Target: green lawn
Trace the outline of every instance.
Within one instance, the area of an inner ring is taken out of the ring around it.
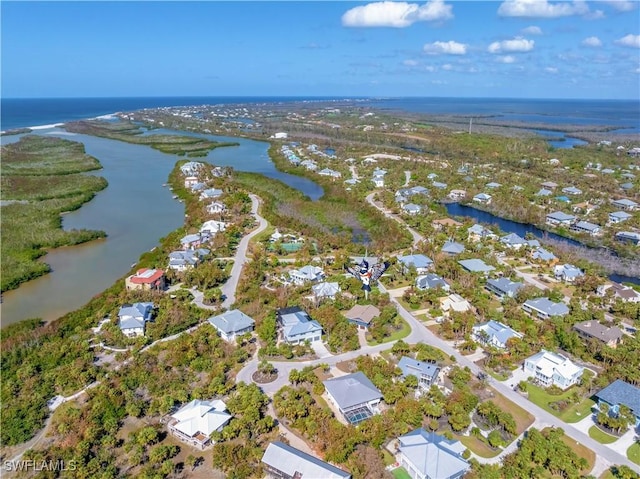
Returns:
[[[603,474],[599,476],[599,479],[615,479],[615,477],[609,468]]]
[[[395,469],[391,471],[393,476],[397,479],[411,479],[411,477],[408,473],[404,468],[400,467]]]
[[[602,431],[596,424],[589,429],[589,436],[602,444],[609,444],[615,442],[618,438],[607,433]]]
[[[635,442],[627,451],[627,457],[632,461],[635,463],[640,465],[640,443]]]
[[[568,408],[561,412],[552,409],[548,404],[565,399],[569,397],[573,389],[571,389],[559,395],[552,395],[546,392],[543,388],[529,383],[527,386],[528,398],[535,404],[568,423],[575,423],[585,418],[590,412],[595,403],[592,399],[586,398],[579,403],[570,405]]]
[[[455,439],[459,440],[462,444],[474,453],[482,457],[489,458],[494,457],[500,453],[501,449],[493,449],[487,444],[478,438],[474,436],[466,436],[458,435],[454,434]]]
[[[383,459],[385,466],[393,465],[396,461],[395,457],[386,449],[384,448],[382,449],[383,455]]]
[[[503,373],[499,373],[489,368],[486,368],[487,373],[493,377],[495,379],[499,381],[504,381],[509,377]]]
[[[491,400],[504,411],[509,412],[513,417],[516,423],[516,433],[519,435],[532,425],[534,421],[534,416],[524,409],[497,392],[495,389],[491,389],[494,395]]]
[[[402,328],[396,331],[389,336],[385,337],[381,342],[367,340],[368,345],[372,346],[375,345],[389,342],[394,341],[405,338],[411,333],[411,329],[409,325],[402,319]]]

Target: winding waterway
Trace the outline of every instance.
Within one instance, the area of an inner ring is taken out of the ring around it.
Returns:
[[[105,177],[110,185],[90,202],[63,216],[63,229],[82,228],[105,230],[108,238],[75,246],[53,249],[41,260],[51,265],[51,273],[23,284],[18,289],[4,292],[1,308],[1,325],[5,326],[29,318],[41,318],[47,321],[55,319],[86,304],[93,296],[103,291],[128,272],[142,253],[156,247],[160,238],[182,225],[184,216],[184,206],[172,198],[171,190],[162,187],[178,159],[175,155],[165,154],[149,147],[84,135],[72,134],[60,129],[39,129],[36,134],[60,136],[84,144],[86,152],[100,161],[104,169],[93,173]],[[315,200],[323,195],[322,187],[310,180],[278,171],[268,155],[269,143],[244,139],[204,135],[214,140],[239,142],[239,146],[218,148],[211,152],[206,160],[216,165],[231,166],[238,170],[257,172],[284,182]],[[2,144],[18,141],[18,136],[1,137]]]

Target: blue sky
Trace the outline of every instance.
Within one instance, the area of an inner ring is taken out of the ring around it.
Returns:
[[[240,2],[1,2],[1,45],[2,96],[11,97],[203,96],[421,96],[541,98],[640,98],[640,5],[637,0],[565,1],[529,0],[483,1],[430,0],[426,2]]]

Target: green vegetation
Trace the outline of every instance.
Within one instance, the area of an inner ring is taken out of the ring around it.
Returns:
[[[596,440],[602,444],[609,444],[615,442],[618,438],[607,433],[603,431],[596,425],[595,425],[590,428],[588,432],[590,437]]]
[[[640,443],[636,442],[631,446],[628,449],[626,453],[628,458],[635,463],[639,465],[640,465]]]
[[[236,142],[216,142],[193,136],[157,134],[142,135],[143,131],[138,126],[128,122],[111,123],[95,120],[88,120],[65,124],[65,128],[69,131],[117,140],[135,144],[146,145],[165,153],[191,157],[205,157],[213,148],[228,146],[238,146]]]
[[[408,473],[403,467],[400,467],[393,470],[392,471],[392,475],[397,479],[411,479],[411,477]]]
[[[573,389],[556,394],[551,394],[542,387],[532,384],[526,384],[526,390],[530,401],[549,412],[567,422],[572,423],[579,421],[588,415],[591,409],[596,404],[593,400],[577,398]],[[565,409],[559,410],[551,405],[565,401],[571,405]],[[573,400],[578,399],[577,403]]]
[[[103,178],[81,173],[101,168],[96,159],[86,155],[82,144],[52,137],[25,136],[15,143],[3,146],[1,150],[3,169],[0,185],[3,197],[2,216],[1,220],[2,240],[1,291],[18,287],[21,283],[50,272],[49,265],[35,260],[47,253],[45,249],[78,244],[106,236],[105,232],[85,230],[63,231],[61,214],[78,208],[92,199],[95,193],[105,188],[108,183]]]

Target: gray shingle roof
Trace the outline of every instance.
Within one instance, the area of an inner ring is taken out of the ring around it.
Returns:
[[[444,437],[420,428],[398,438],[400,444],[400,450],[411,463],[425,476],[431,478],[438,478],[461,477],[462,473],[470,467],[469,463],[460,456],[465,447],[458,441],[448,440]]]
[[[238,309],[233,309],[235,310],[228,311],[219,315],[210,317],[208,320],[216,329],[226,334],[234,333],[245,329],[249,327],[253,327],[254,323],[255,323],[253,319]]]
[[[640,388],[639,388],[619,379],[618,379],[596,394],[596,397],[612,405],[621,404],[629,407],[636,416],[640,418]]]
[[[565,303],[556,303],[545,297],[527,300],[524,304],[529,306],[534,309],[542,311],[550,316],[563,315],[569,313],[569,309]]]
[[[262,462],[267,465],[284,473],[290,477],[296,477],[297,472],[302,479],[347,479],[351,478],[351,474],[338,468],[315,457],[279,441],[276,441],[269,444],[262,458]]]
[[[471,272],[487,272],[492,271],[495,269],[492,265],[487,265],[483,260],[479,259],[470,259],[466,260],[462,260],[458,262],[461,266]]]
[[[330,379],[323,382],[327,391],[333,398],[341,409],[345,410],[353,406],[382,398],[382,394],[363,372],[357,372],[352,374]]]
[[[403,378],[409,375],[413,375],[419,378],[422,375],[434,378],[440,369],[436,364],[428,363],[404,356],[399,360],[398,366],[402,371]]]

